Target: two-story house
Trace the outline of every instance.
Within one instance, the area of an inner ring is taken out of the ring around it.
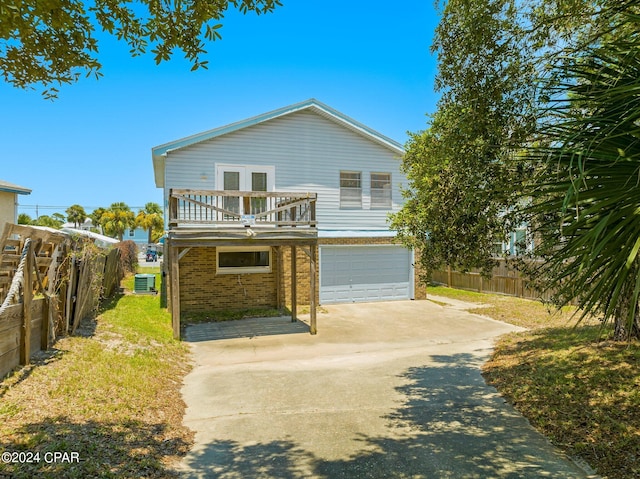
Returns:
[[[413,252],[393,242],[395,234],[388,229],[388,214],[399,211],[402,201],[401,188],[407,186],[407,179],[400,169],[402,145],[320,102],[312,99],[245,120],[161,145],[152,149],[156,187],[163,188],[166,225],[168,230],[165,261],[174,326],[181,312],[236,308],[273,307],[291,305],[294,318],[297,303],[311,304],[315,323],[315,305],[342,302],[411,299],[425,296],[419,289],[413,265]]]

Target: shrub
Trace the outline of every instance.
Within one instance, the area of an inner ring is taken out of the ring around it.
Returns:
[[[120,250],[120,265],[121,269],[124,274],[129,273],[135,273],[138,264],[137,249],[136,243],[130,240],[126,240],[119,243],[115,246]]]

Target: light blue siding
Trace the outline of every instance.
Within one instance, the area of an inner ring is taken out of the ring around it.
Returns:
[[[139,249],[145,247],[148,243],[148,231],[139,227],[134,228],[136,229],[130,230],[126,230],[123,236],[123,240],[130,240],[135,242]]]
[[[399,153],[314,111],[302,110],[167,153],[165,164],[165,204],[169,188],[216,189],[216,164],[237,165],[266,165],[275,167],[275,187],[277,191],[314,192],[318,194],[317,211],[318,227],[322,230],[388,230],[387,215],[392,211],[398,211],[402,201],[400,186],[406,187],[408,181],[400,171]],[[362,171],[362,209],[348,210],[339,208],[339,170]],[[392,210],[370,209],[370,173],[389,172],[392,176]]]

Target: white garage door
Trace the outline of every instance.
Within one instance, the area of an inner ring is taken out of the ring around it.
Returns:
[[[320,246],[320,304],[335,303],[376,301],[405,299],[410,298],[411,258],[410,251],[400,246],[388,245],[380,246]]]

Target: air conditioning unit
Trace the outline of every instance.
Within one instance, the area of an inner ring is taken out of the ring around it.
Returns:
[[[157,292],[155,288],[155,274],[136,274],[134,280],[134,292],[137,294],[154,294]]]

